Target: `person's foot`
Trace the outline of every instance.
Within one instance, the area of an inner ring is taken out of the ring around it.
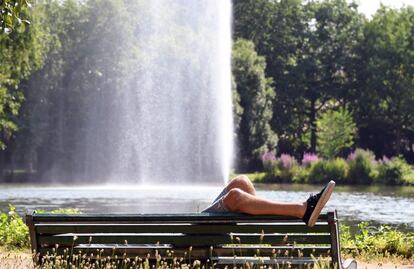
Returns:
[[[314,226],[323,208],[328,201],[332,193],[335,186],[335,182],[334,181],[330,181],[318,194],[312,195],[307,199],[306,204],[306,210],[302,218],[303,221],[310,227]]]

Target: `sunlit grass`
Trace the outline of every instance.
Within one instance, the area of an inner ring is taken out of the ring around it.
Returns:
[[[263,182],[267,179],[268,175],[266,172],[254,172],[252,173],[235,174],[231,174],[230,176],[230,180],[231,179],[239,175],[246,175],[251,181],[255,183],[259,183]]]

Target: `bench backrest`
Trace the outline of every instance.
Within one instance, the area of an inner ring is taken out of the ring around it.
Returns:
[[[317,256],[330,257],[332,263],[341,265],[338,223],[336,212],[330,212],[320,215],[315,227],[307,227],[300,219],[281,216],[254,216],[239,214],[173,214],[169,215],[153,214],[42,214],[32,212],[27,214],[26,221],[29,227],[33,251],[43,256],[52,253],[52,249],[58,245],[58,252],[68,248],[74,248],[75,252],[92,253],[98,249],[102,251],[104,255],[121,255],[125,252],[129,257],[152,255],[156,252],[162,256],[173,250],[176,257],[190,257],[194,259],[204,260],[208,259],[212,260],[220,258],[222,262],[234,263],[234,256],[244,257],[244,261],[255,256],[268,257],[270,262],[275,259],[279,261],[288,260],[294,264],[312,263]]]

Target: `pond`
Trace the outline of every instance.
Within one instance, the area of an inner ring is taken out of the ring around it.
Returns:
[[[220,191],[222,187],[200,186],[135,186],[118,186],[112,185],[79,187],[61,186],[24,185],[0,184],[0,210],[6,212],[9,203],[15,205],[18,211],[23,214],[26,210],[64,208],[77,208],[82,212],[112,212],[135,213],[176,213],[199,212],[208,205]],[[414,187],[366,186],[337,186],[325,209],[329,210],[336,209],[342,222],[351,224],[363,221],[404,226],[410,230],[414,230]],[[319,191],[320,186],[308,185],[267,184],[257,186],[259,196],[282,201],[301,201],[307,198],[310,193]]]

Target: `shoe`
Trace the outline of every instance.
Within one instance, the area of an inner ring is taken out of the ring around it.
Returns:
[[[333,191],[335,186],[335,182],[334,181],[330,181],[318,194],[312,195],[307,199],[307,207],[304,215],[302,219],[307,225],[307,226],[312,227],[314,226],[323,208],[328,201]]]

